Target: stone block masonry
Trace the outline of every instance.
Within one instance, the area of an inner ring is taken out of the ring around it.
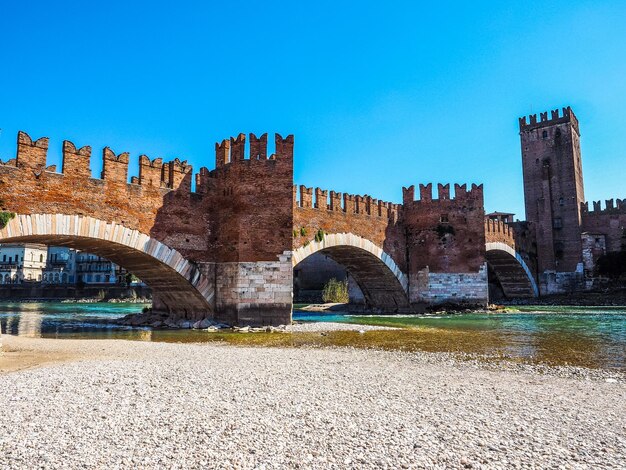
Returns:
[[[291,324],[293,274],[292,276],[291,252],[284,252],[277,261],[207,263],[202,263],[200,269],[208,277],[213,279],[215,283],[215,319],[229,324],[250,325],[257,326]]]
[[[488,302],[488,290],[487,267],[485,262],[477,273],[432,273],[426,268],[412,276],[411,283],[412,288],[411,293],[411,303],[424,303],[430,305],[437,305],[448,304],[471,307],[485,307]]]

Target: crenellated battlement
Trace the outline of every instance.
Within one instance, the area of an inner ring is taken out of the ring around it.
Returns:
[[[90,159],[92,150],[90,146],[84,146],[78,149],[71,141],[66,140],[63,141],[62,154],[62,174],[68,177],[75,178],[90,178],[91,174]]]
[[[427,184],[419,184],[419,199],[415,200],[415,186],[403,187],[403,204],[408,205],[413,203],[432,202],[452,200],[460,200],[473,199],[477,198],[482,199],[483,195],[483,185],[472,184],[468,192],[466,184],[454,184],[454,195],[451,197],[450,184],[443,184],[439,183],[437,186],[437,199],[433,199],[433,186],[431,182]]]
[[[326,211],[377,217],[392,219],[396,219],[401,205],[383,201],[374,198],[368,195],[356,195],[326,190],[319,188],[307,187],[303,185],[297,186],[293,185],[294,203],[298,208],[309,209],[317,209]]]
[[[74,180],[82,179],[98,181],[98,178],[92,178],[91,165],[92,147],[87,145],[79,148],[72,142],[66,139],[62,144],[62,168],[60,173],[56,173],[56,165],[47,166],[47,152],[49,145],[49,140],[46,136],[34,141],[27,133],[20,131],[17,137],[17,154],[15,159],[11,159],[6,162],[0,162],[0,167],[32,170],[35,178],[39,179],[43,173],[59,175]],[[145,155],[140,155],[139,160],[139,176],[131,178],[130,184],[167,189],[175,189],[185,192],[190,192],[193,169],[186,161],[176,158],[170,162],[164,162],[162,158],[151,159]],[[99,179],[106,183],[128,184],[129,166],[130,156],[128,152],[117,154],[109,147],[105,147],[102,152],[102,171]]]
[[[163,188],[167,187],[167,182],[166,177],[169,177],[166,172],[162,158],[156,158],[152,161],[147,155],[141,155],[139,158],[139,178],[138,182],[141,186],[148,187],[154,187]]]
[[[193,172],[193,168],[188,164],[186,160],[182,161],[176,157],[175,159],[167,164],[167,169],[168,175],[164,176],[170,189],[178,189],[184,192],[191,192],[191,176]]]
[[[528,131],[544,127],[571,122],[578,133],[578,121],[571,108],[569,106],[564,108],[563,107],[561,112],[558,108],[550,112],[550,116],[548,116],[548,112],[541,112],[538,119],[536,114],[529,115],[527,121],[527,116],[519,117],[519,125],[520,131]]]
[[[43,137],[33,141],[27,133],[20,131],[17,138],[17,148],[16,165],[17,167],[33,169],[33,170],[40,171],[46,166],[46,157],[49,144],[49,138]]]
[[[250,156],[245,156],[246,135],[242,134],[215,144],[216,152],[216,167],[213,171],[204,168],[194,177],[192,166],[185,160],[177,158],[167,162],[162,158],[152,159],[145,155],[140,155],[138,165],[138,176],[131,176],[128,184],[130,156],[128,152],[117,154],[108,146],[103,149],[102,158],[103,164],[99,179],[109,183],[137,185],[145,188],[172,189],[182,192],[191,192],[191,183],[195,178],[197,194],[206,194],[217,186],[217,182],[225,175],[219,170],[229,168],[234,163],[243,163],[248,167],[263,162],[273,162],[268,169],[277,168],[273,165],[278,161],[293,162],[294,135],[290,135],[284,138],[279,134],[275,134],[275,144],[276,152],[268,157],[267,147],[268,133],[258,137],[253,132],[249,135],[250,149]],[[46,166],[47,152],[49,145],[49,140],[46,136],[34,141],[27,133],[19,131],[17,138],[17,157],[4,162],[0,161],[0,168],[32,169],[37,179],[44,172],[51,173],[72,179],[91,179],[97,181],[91,174],[91,158],[92,148],[87,145],[79,148],[70,140],[62,141],[62,171],[56,174],[56,165]]]
[[[284,138],[279,134],[275,134],[275,145],[276,153],[267,157],[267,144],[268,134],[266,133],[258,137],[252,133],[249,134],[250,147],[250,154],[247,158],[245,154],[246,135],[241,133],[236,137],[230,137],[230,139],[225,139],[220,143],[215,143],[216,161],[215,166],[217,170],[231,164],[243,162],[250,164],[253,162],[262,162],[273,161],[278,158],[289,159],[293,160],[294,135],[290,135]]]
[[[584,214],[596,215],[603,214],[607,214],[626,213],[626,198],[624,199],[611,199],[605,200],[604,208],[602,208],[602,201],[592,201],[592,209],[590,210],[589,202],[585,202],[581,203],[581,212]]]
[[[489,234],[503,234],[504,236],[513,238],[514,234],[513,230],[511,226],[505,222],[498,220],[493,219],[485,218],[485,232],[489,237]]]
[[[103,148],[103,166],[101,176],[102,179],[120,184],[125,184],[128,179],[129,152],[124,152],[118,155],[117,155],[108,147]]]

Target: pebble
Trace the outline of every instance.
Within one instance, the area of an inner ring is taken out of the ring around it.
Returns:
[[[344,348],[288,348],[236,347],[218,344],[185,344],[98,340],[27,339],[4,336],[5,346],[26,345],[30,351],[75,352],[79,359],[0,375],[0,469],[43,468],[362,468],[626,468],[626,392],[621,376],[554,368],[517,368],[495,364],[477,367],[472,359],[459,360],[447,354],[390,352]],[[605,381],[613,377],[619,385]]]

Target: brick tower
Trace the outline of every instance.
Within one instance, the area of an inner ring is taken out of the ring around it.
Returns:
[[[525,116],[519,119],[523,168],[524,191],[526,218],[534,229],[537,246],[537,265],[542,294],[565,292],[575,289],[582,280],[581,207],[584,197],[579,128],[578,121],[570,107],[566,107],[560,114],[558,109],[551,112],[550,119],[547,112],[540,114],[540,119],[535,115],[530,115],[528,123]]]

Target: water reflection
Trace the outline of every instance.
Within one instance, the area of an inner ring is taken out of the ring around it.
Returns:
[[[32,337],[40,337],[42,332],[42,326],[44,317],[41,313],[24,312],[20,314],[17,327],[19,336]]]

